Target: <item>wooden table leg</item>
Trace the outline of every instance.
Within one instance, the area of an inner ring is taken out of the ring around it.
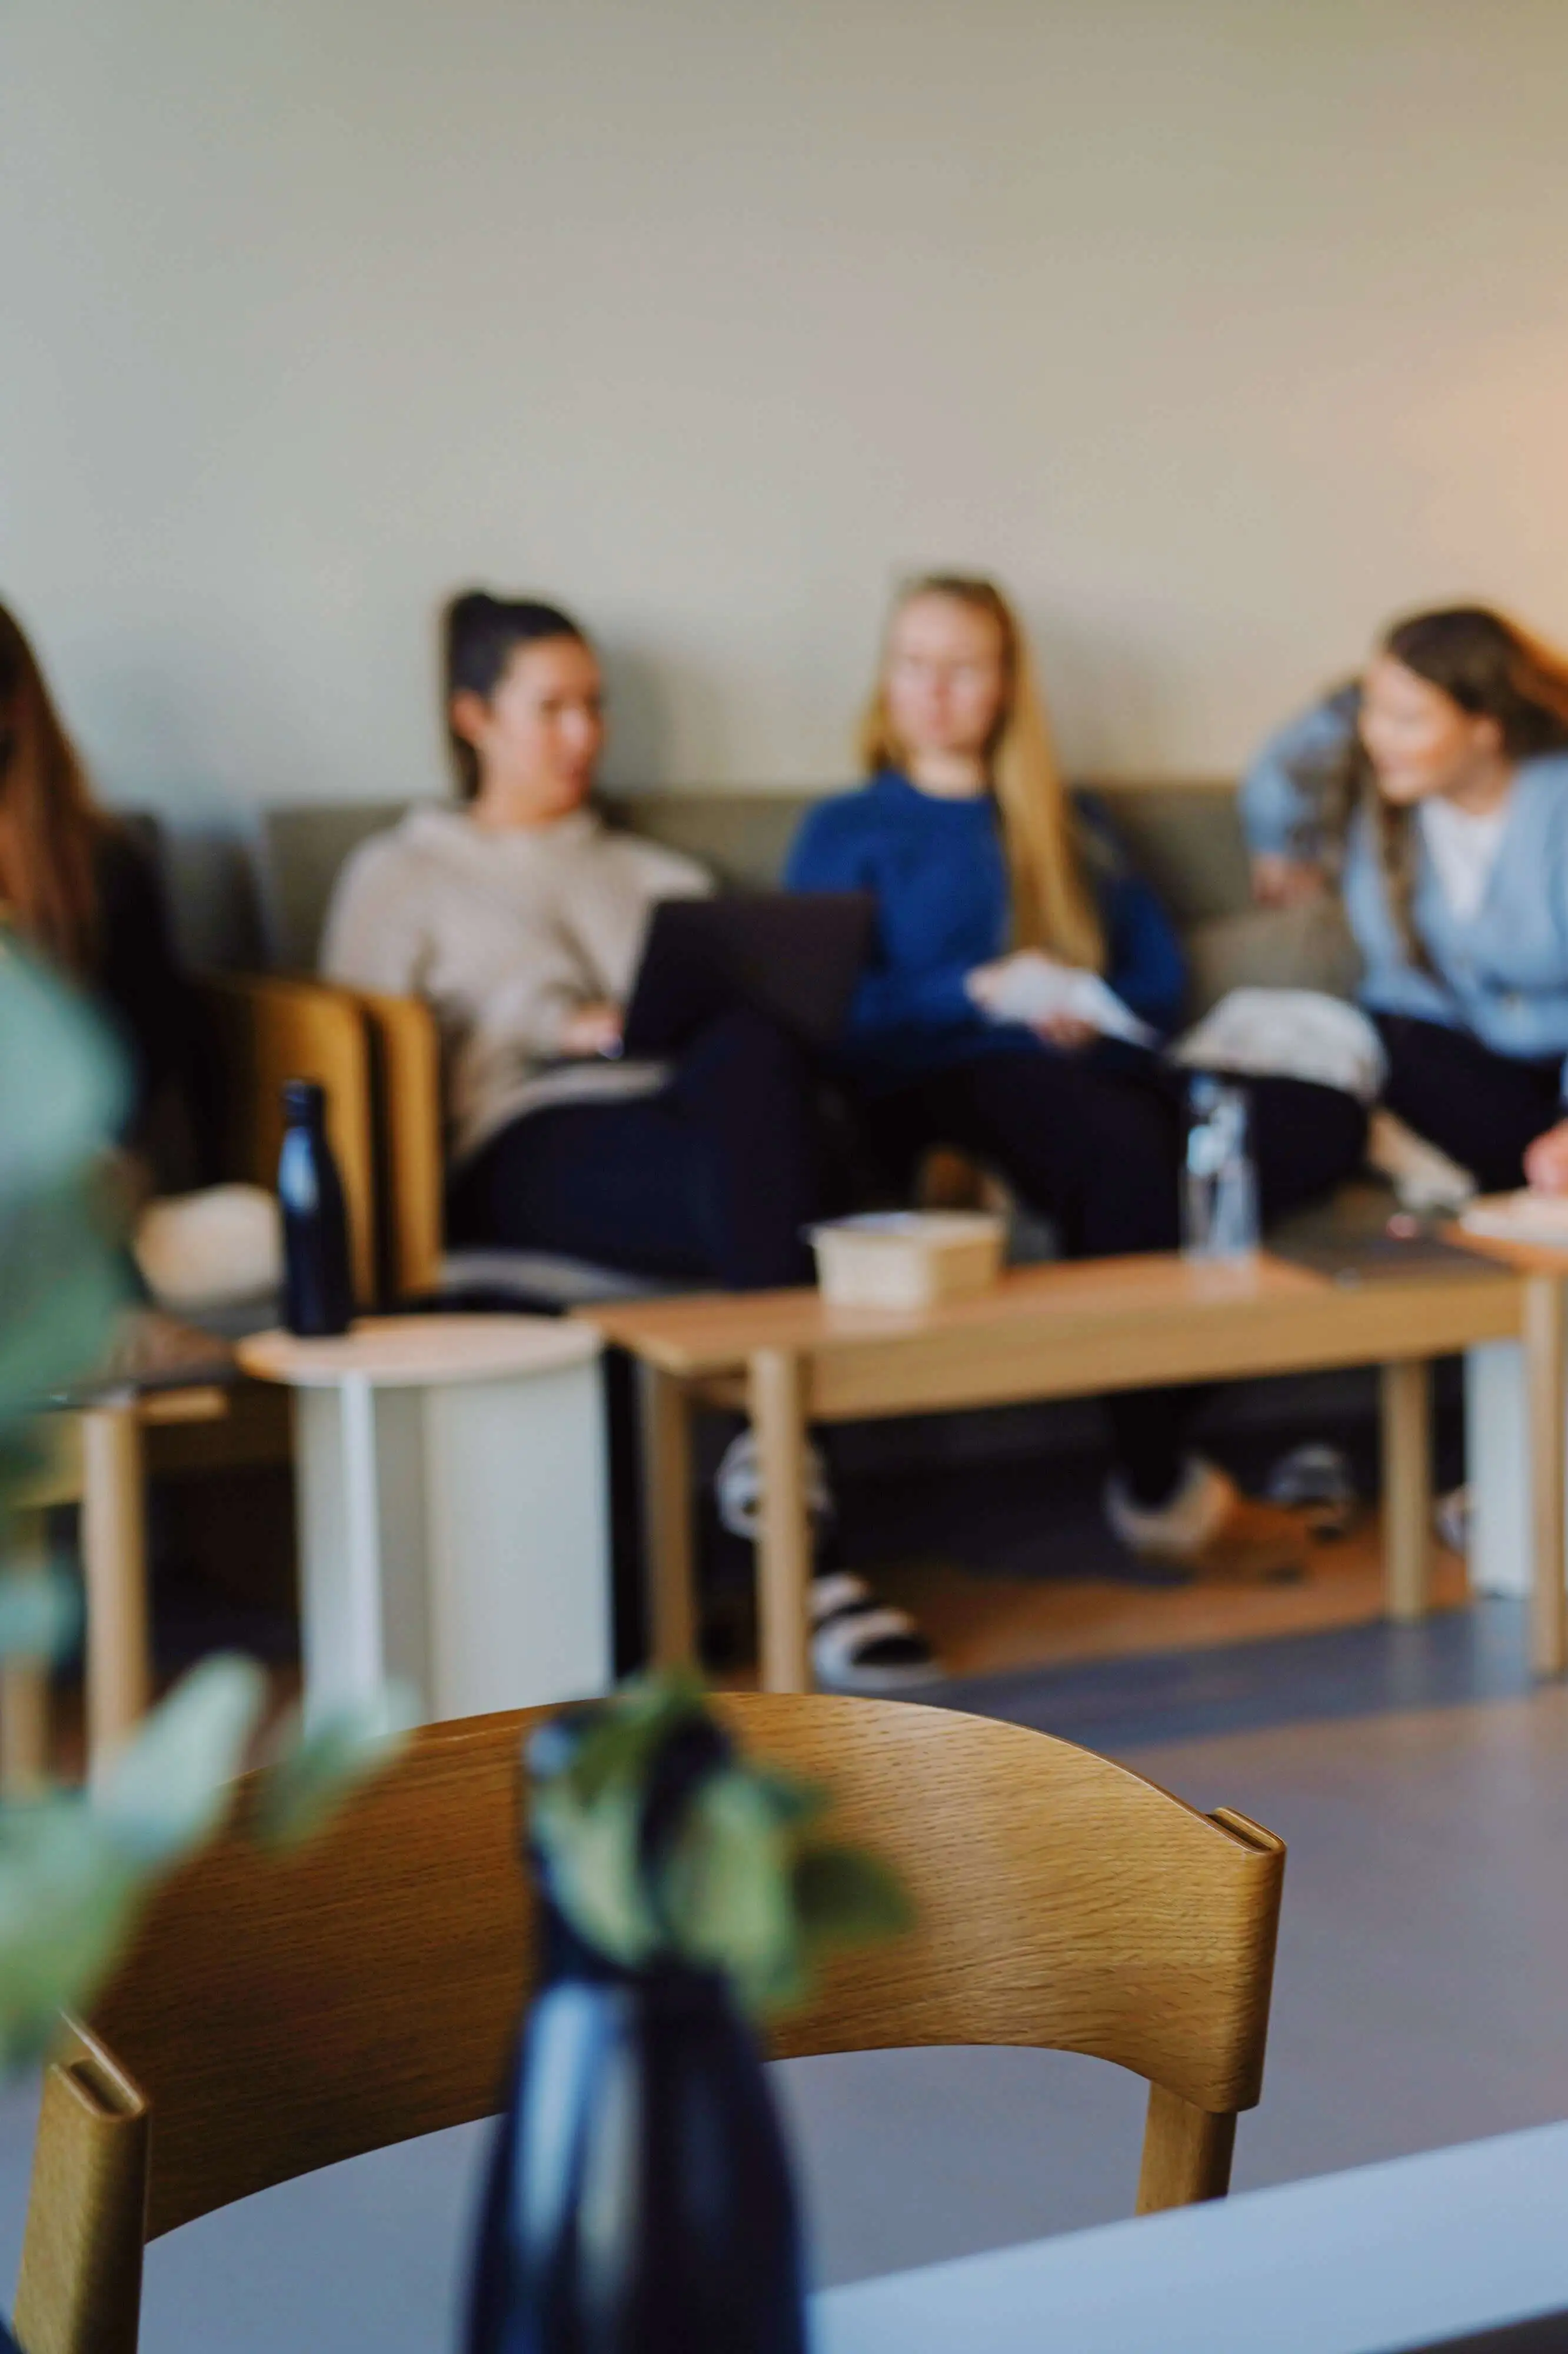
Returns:
[[[811,1689],[809,1618],[811,1544],[806,1490],[807,1446],[800,1360],[786,1352],[767,1349],[753,1355],[749,1364],[750,1409],[758,1458],[760,1504],[757,1566],[762,1689],[772,1691],[803,1691]]]
[[[9,1800],[37,1794],[47,1777],[48,1741],[48,1671],[46,1663],[33,1658],[11,1655],[0,1666],[0,1797]]]
[[[683,1383],[644,1360],[638,1366],[642,1447],[643,1523],[651,1659],[656,1668],[690,1664],[696,1657],[690,1404]]]
[[[82,1549],[86,1591],[86,1699],[89,1776],[101,1768],[147,1711],[151,1694],[144,1517],[144,1469],[141,1427],[134,1402],[94,1405],[82,1411]]]
[[[1568,1381],[1565,1377],[1564,1285],[1555,1275],[1533,1275],[1527,1279],[1523,1334],[1530,1450],[1532,1664],[1540,1674],[1557,1675],[1568,1665],[1568,1635],[1564,1606],[1565,1501],[1564,1495]]]
[[[1430,1368],[1424,1360],[1385,1363],[1382,1374],[1382,1483],[1386,1615],[1395,1621],[1413,1622],[1425,1617],[1429,1607],[1433,1543],[1430,1423]]]
[[[14,1653],[0,1662],[0,1797],[14,1798],[36,1794],[47,1777],[48,1760],[48,1712],[49,1667],[46,1659]],[[10,1553],[5,1567],[17,1575],[47,1575],[48,1551],[44,1512],[23,1509],[13,1515]]]

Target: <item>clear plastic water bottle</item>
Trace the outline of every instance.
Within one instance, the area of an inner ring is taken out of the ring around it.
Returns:
[[[1256,1251],[1261,1237],[1255,1171],[1249,1149],[1249,1104],[1244,1090],[1209,1075],[1198,1075],[1189,1084],[1186,1150],[1182,1178],[1182,1235],[1184,1254],[1192,1259],[1238,1260]]]
[[[323,1337],[346,1332],[352,1320],[354,1306],[346,1208],[341,1180],[327,1136],[325,1090],[314,1081],[287,1081],[282,1091],[285,1128],[279,1165],[278,1190],[282,1217],[284,1268],[284,1320],[289,1331],[302,1337]]]

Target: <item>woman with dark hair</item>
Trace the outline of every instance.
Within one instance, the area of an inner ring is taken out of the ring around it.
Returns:
[[[0,604],[0,927],[9,928],[91,998],[114,1028],[130,1061],[132,1087],[126,1146],[149,1152],[154,1117],[175,1089],[189,1092],[195,1066],[195,1023],[190,995],[175,964],[160,885],[152,858],[132,832],[98,806],[27,639],[14,615]]]
[[[450,1144],[450,1229],[463,1243],[560,1253],[648,1276],[715,1278],[732,1289],[789,1284],[810,1272],[802,1230],[818,1206],[809,1077],[792,1044],[762,1018],[740,1009],[712,1021],[674,1064],[621,1057],[621,1025],[652,910],[658,899],[707,894],[711,879],[690,860],[604,823],[590,803],[605,729],[599,663],[581,627],[553,605],[467,591],[444,613],[445,716],[461,803],[416,808],[395,831],[364,844],[344,870],[329,917],[323,964],[350,985],[424,997],[436,1011],[446,1040]]]
[[[605,731],[599,663],[580,626],[555,606],[468,591],[445,611],[445,714],[461,803],[415,809],[396,830],[364,845],[344,868],[329,917],[324,966],[352,986],[425,997],[446,1035],[450,1145],[449,1227],[461,1242],[558,1253],[660,1278],[710,1278],[735,1290],[789,1285],[810,1278],[804,1231],[820,1208],[813,1076],[797,1047],[766,1018],[740,1007],[712,1019],[673,1064],[621,1056],[622,1021],[652,907],[662,898],[707,894],[712,880],[690,860],[604,824],[590,801]],[[864,1600],[845,1609],[835,1579],[818,1578],[818,1676],[847,1689],[885,1691],[931,1674],[930,1651],[906,1616]],[[745,1437],[733,1445],[719,1475],[720,1515],[735,1534],[750,1535],[756,1512],[755,1453]]]
[[[1393,625],[1383,637],[1361,679],[1292,723],[1263,749],[1243,783],[1243,809],[1259,897],[1276,902],[1306,895],[1337,874],[1364,970],[1360,993],[1388,1053],[1385,1105],[1495,1192],[1531,1184],[1568,1193],[1568,1121],[1563,1113],[1568,1033],[1568,662],[1506,618],[1482,607],[1424,612]]]

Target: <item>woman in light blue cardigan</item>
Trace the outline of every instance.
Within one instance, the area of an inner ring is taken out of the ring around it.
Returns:
[[[1386,1105],[1496,1192],[1528,1182],[1554,1193],[1568,1185],[1568,663],[1487,609],[1464,608],[1417,615],[1387,631],[1359,684],[1340,690],[1275,736],[1244,779],[1242,804],[1259,897],[1278,902],[1299,896],[1337,871],[1349,921],[1364,961],[1361,1000],[1377,1024],[1389,1056]]]

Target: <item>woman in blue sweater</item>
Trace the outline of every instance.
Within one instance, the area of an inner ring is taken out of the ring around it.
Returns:
[[[1270,740],[1243,782],[1243,811],[1260,896],[1296,897],[1337,874],[1364,968],[1360,995],[1382,1034],[1389,1066],[1383,1098],[1388,1107],[1475,1174],[1484,1192],[1520,1186],[1568,1193],[1568,660],[1486,608],[1458,608],[1415,615],[1387,631],[1359,684],[1330,696]]]
[[[938,575],[916,583],[898,599],[861,745],[869,783],[813,810],[793,845],[788,880],[798,889],[870,889],[879,904],[879,949],[853,1010],[844,1060],[870,1134],[889,1163],[908,1170],[927,1145],[952,1144],[1000,1172],[1027,1204],[1052,1219],[1070,1257],[1174,1248],[1179,1237],[1180,1090],[1150,1050],[1177,1026],[1186,985],[1181,946],[1157,897],[1128,867],[1100,814],[1070,800],[1056,770],[1022,633],[1007,601],[989,581]],[[1116,1462],[1106,1501],[1113,1527],[1135,1551],[1190,1558],[1221,1532],[1237,1500],[1229,1480],[1181,1446],[1187,1401],[1165,1389],[1107,1398]],[[1267,1081],[1254,1092],[1254,1137],[1266,1213],[1331,1185],[1360,1155],[1360,1110],[1334,1091]]]

